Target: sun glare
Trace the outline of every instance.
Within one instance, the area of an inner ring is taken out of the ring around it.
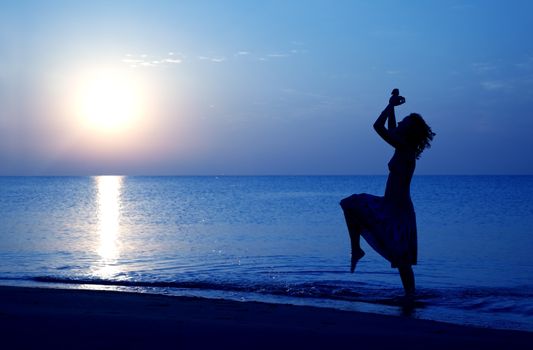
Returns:
[[[142,97],[134,78],[118,71],[107,70],[103,70],[98,72],[91,74],[84,78],[78,93],[78,101],[77,105],[78,113],[84,126],[98,132],[110,132],[112,133],[121,132],[134,127],[139,120],[142,114]]]
[[[119,241],[120,227],[119,221],[121,204],[120,199],[122,183],[122,177],[118,176],[100,176],[95,178],[97,192],[97,196],[99,232],[99,246],[97,251],[101,258],[100,264],[94,273],[101,277],[108,277],[117,273],[116,261],[119,257],[120,249]]]

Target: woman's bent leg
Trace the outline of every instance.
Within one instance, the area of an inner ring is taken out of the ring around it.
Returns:
[[[403,286],[405,291],[405,295],[409,297],[410,297],[414,296],[415,292],[415,281],[414,274],[412,268],[412,266],[408,265],[404,266],[401,266],[398,268]]]
[[[340,206],[342,207],[345,219],[348,229],[350,238],[351,250],[351,265],[350,272],[354,273],[357,262],[365,255],[364,251],[360,248],[360,238],[361,228],[355,219],[355,216],[353,212],[353,199],[357,196],[352,194],[352,196],[345,198],[340,202]]]
[[[364,251],[360,248],[360,229],[358,225],[351,219],[346,215],[346,212],[344,212],[345,218],[349,233],[350,238],[351,250],[351,263],[350,272],[354,273],[357,262],[365,255]]]

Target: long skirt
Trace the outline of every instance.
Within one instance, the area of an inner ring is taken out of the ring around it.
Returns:
[[[383,197],[363,193],[355,194],[343,199],[340,204],[343,209],[351,239],[358,239],[357,235],[361,235],[373,249],[390,262],[393,268],[417,264],[417,237],[416,218],[414,208],[410,199],[400,203],[390,203]]]

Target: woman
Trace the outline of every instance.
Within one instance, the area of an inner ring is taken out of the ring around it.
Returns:
[[[388,164],[389,172],[384,196],[380,197],[367,194],[355,194],[342,200],[340,204],[343,209],[351,241],[351,272],[354,272],[357,263],[365,254],[360,245],[361,234],[373,249],[390,262],[393,268],[398,268],[406,295],[411,297],[415,293],[415,282],[412,268],[417,262],[417,233],[415,212],[410,195],[410,184],[415,168],[416,161],[420,156],[424,149],[430,147],[430,142],[435,135],[419,114],[413,113],[396,123],[394,107],[402,104],[406,101],[399,93],[398,89],[394,89],[388,105],[374,123],[374,128],[379,135],[395,149],[394,154]]]

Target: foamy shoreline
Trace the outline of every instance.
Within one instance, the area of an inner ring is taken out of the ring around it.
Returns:
[[[395,347],[415,349],[447,349],[457,346],[488,349],[519,348],[530,349],[533,345],[533,333],[527,332],[475,328],[419,319],[341,311],[330,309],[251,302],[246,302],[114,292],[16,287],[0,286],[0,323],[2,348],[100,348],[204,348],[210,346],[221,348],[323,348],[341,345],[351,345],[358,348],[386,348]]]

